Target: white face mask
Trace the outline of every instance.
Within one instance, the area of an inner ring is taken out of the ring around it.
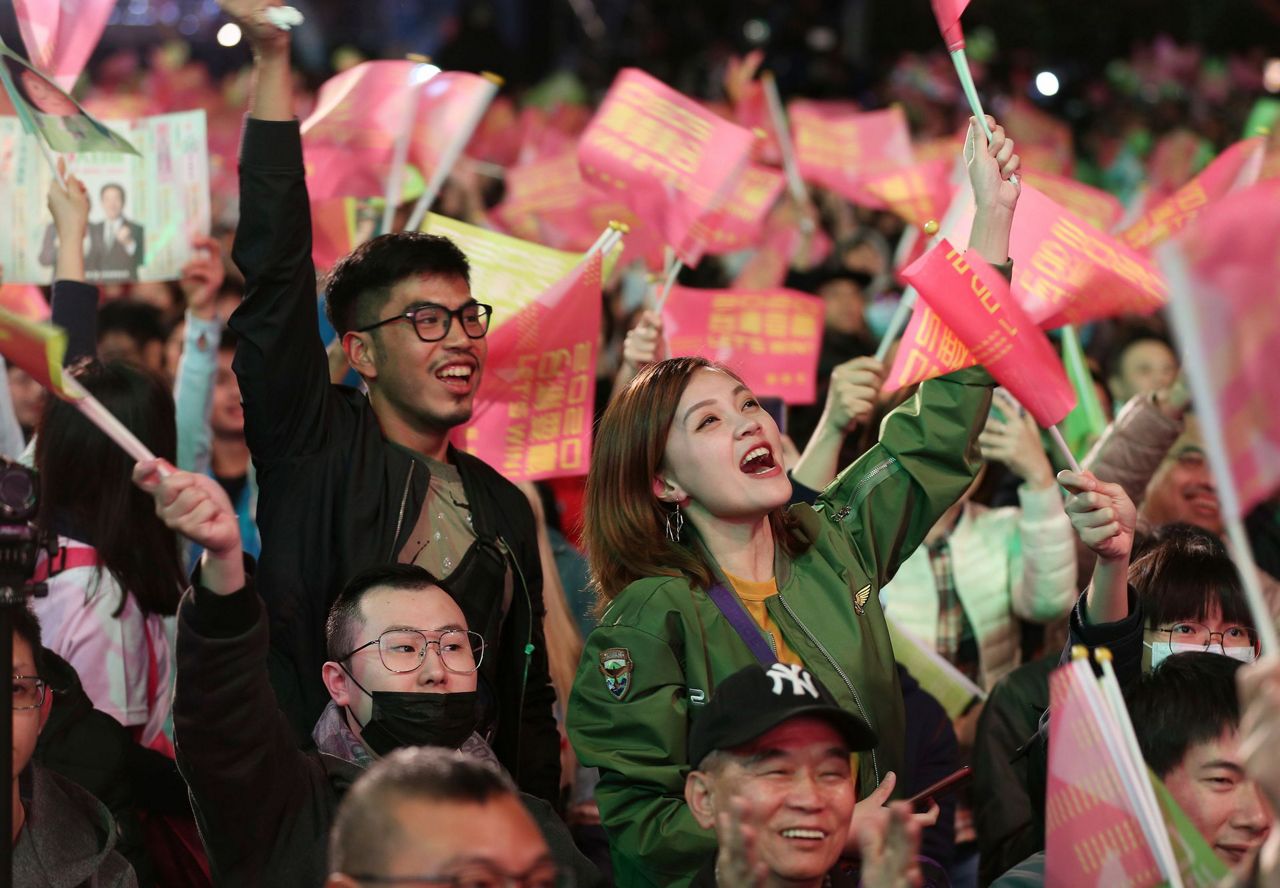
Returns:
[[[1151,650],[1151,670],[1156,669],[1165,659],[1176,654],[1205,652],[1223,655],[1245,662],[1251,662],[1256,659],[1256,650],[1251,646],[1225,648],[1215,643],[1206,650],[1201,644],[1191,643],[1161,642],[1154,643],[1144,642],[1144,646]]]

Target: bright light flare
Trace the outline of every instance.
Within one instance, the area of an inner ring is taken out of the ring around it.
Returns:
[[[242,38],[242,32],[240,27],[235,23],[229,22],[222,25],[217,32],[216,39],[219,44],[224,47],[233,47],[239,44]]]
[[[1036,90],[1042,95],[1046,97],[1051,97],[1056,95],[1059,91],[1060,85],[1058,77],[1053,73],[1049,71],[1041,71],[1036,76],[1034,81]]]

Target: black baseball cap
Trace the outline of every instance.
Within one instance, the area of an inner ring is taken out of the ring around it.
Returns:
[[[754,740],[783,722],[801,716],[820,718],[833,726],[846,741],[851,751],[866,751],[878,745],[877,735],[865,720],[841,707],[817,678],[803,668],[789,664],[775,663],[767,668],[753,663],[720,682],[707,705],[698,711],[694,719],[689,742],[690,762],[696,768],[712,751],[732,749]]]

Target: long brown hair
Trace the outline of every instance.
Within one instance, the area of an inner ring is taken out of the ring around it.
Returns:
[[[614,599],[629,583],[648,576],[683,576],[696,586],[708,588],[715,583],[713,567],[692,548],[669,540],[666,531],[668,508],[654,495],[653,482],[663,460],[668,435],[678,403],[692,376],[701,369],[714,369],[742,382],[731,369],[699,357],[683,357],[664,360],[647,366],[609,404],[596,431],[586,489],[584,539],[594,589],[602,604]],[[790,555],[798,554],[805,546],[780,507],[769,514],[775,541]]]

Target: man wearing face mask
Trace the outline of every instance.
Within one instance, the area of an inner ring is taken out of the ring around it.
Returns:
[[[441,582],[416,565],[388,564],[356,574],[333,603],[327,626],[328,660],[321,675],[332,699],[312,733],[317,749],[299,751],[289,722],[279,709],[267,674],[268,630],[265,609],[243,567],[238,520],[225,491],[214,479],[149,462],[138,463],[134,481],[156,498],[158,513],[168,526],[204,547],[199,585],[185,594],[178,613],[178,672],[173,712],[179,766],[188,785],[215,884],[319,888],[326,880],[326,839],[342,796],[365,767],[395,749],[410,746],[442,747],[497,765],[495,754],[478,734],[477,673],[486,651],[481,636],[468,630],[462,611]],[[522,793],[523,802],[539,826],[558,865],[575,873],[578,885],[599,885],[600,875],[576,850],[567,830],[546,802]]]

